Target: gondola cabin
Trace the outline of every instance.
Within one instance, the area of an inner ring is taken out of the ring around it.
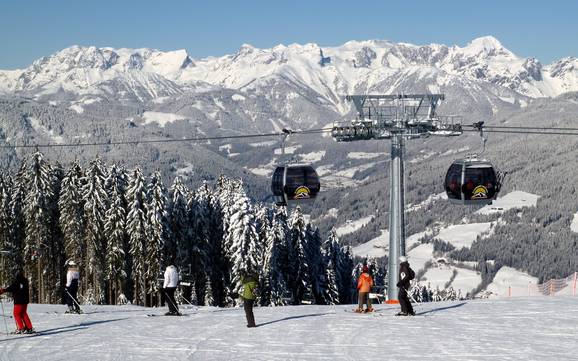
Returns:
[[[314,168],[309,165],[284,165],[276,168],[273,174],[271,188],[273,194],[276,200],[277,204],[285,205],[289,202],[295,202],[315,199],[320,189],[320,183],[319,178]]]
[[[482,205],[491,204],[498,194],[501,186],[499,174],[494,169],[491,163],[485,160],[479,160],[475,158],[467,158],[454,161],[447,172],[445,179],[445,188],[449,201],[454,204],[471,205]]]

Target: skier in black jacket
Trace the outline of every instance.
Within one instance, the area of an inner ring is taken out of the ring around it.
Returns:
[[[415,277],[415,273],[410,267],[406,257],[401,255],[399,258],[400,263],[399,280],[397,284],[399,291],[398,296],[401,308],[401,312],[396,315],[401,316],[411,316],[415,315],[415,314],[407,293],[410,287],[410,281]]]
[[[27,313],[27,308],[29,301],[29,283],[25,275],[24,270],[19,270],[16,275],[15,281],[8,287],[4,289],[0,289],[0,295],[6,292],[11,292],[14,300],[14,305],[13,314],[17,327],[16,334],[27,333],[35,333],[34,329]]]

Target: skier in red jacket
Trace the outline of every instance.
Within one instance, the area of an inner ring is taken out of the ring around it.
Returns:
[[[29,283],[25,275],[24,270],[19,270],[16,275],[15,281],[8,287],[4,289],[0,288],[0,295],[6,292],[11,292],[14,300],[14,305],[13,314],[17,327],[16,334],[35,333],[31,322],[27,313],[27,308],[29,301]]]
[[[362,273],[359,278],[357,287],[359,295],[358,298],[358,308],[354,311],[360,313],[362,312],[373,312],[373,310],[369,296],[370,291],[373,286],[373,280],[369,273],[368,267],[364,264],[362,271]],[[363,311],[363,306],[364,302],[368,307]]]

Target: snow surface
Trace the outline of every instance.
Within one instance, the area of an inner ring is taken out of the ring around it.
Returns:
[[[174,122],[178,120],[182,120],[187,118],[180,115],[171,113],[155,112],[151,111],[147,111],[143,113],[143,119],[145,124],[156,123],[161,127],[165,127],[166,124]]]
[[[492,292],[493,296],[508,296],[509,289],[511,286],[511,296],[528,296],[528,286],[534,285],[534,286],[538,284],[538,279],[527,274],[510,267],[504,266],[497,272],[492,282],[486,289],[487,291]]]
[[[43,125],[42,125],[40,120],[36,118],[32,117],[28,117],[28,119],[33,129],[39,133],[43,133],[47,136],[51,138],[56,144],[61,144],[65,142],[65,141],[64,137],[56,135],[55,135],[53,130],[50,130]]]
[[[371,240],[352,248],[353,255],[361,257],[369,257],[378,258],[382,257],[386,255],[389,243],[389,230],[382,230],[379,236]]]
[[[574,215],[573,220],[570,227],[572,231],[578,233],[578,213],[577,213],[575,214]]]
[[[348,220],[345,225],[339,227],[335,229],[337,236],[341,236],[352,233],[360,229],[364,226],[371,222],[375,217],[374,215],[371,215],[354,221]]]
[[[405,211],[408,212],[416,211],[438,200],[447,200],[447,194],[444,192],[436,194],[432,195],[431,195],[424,201],[416,205],[407,205]]]
[[[576,337],[578,333],[578,297],[547,297],[546,296],[429,303],[414,306],[418,316],[411,318],[394,317],[400,306],[379,304],[374,314],[356,314],[350,311],[353,305],[333,306],[318,306],[314,305],[256,308],[255,315],[258,328],[246,329],[243,309],[221,309],[209,307],[182,309],[188,317],[146,317],[147,314],[163,314],[166,309],[153,309],[134,306],[84,306],[85,315],[64,315],[65,306],[30,304],[29,313],[35,328],[41,332],[35,336],[0,336],[0,359],[6,360],[190,360],[456,360],[578,360]],[[13,305],[5,303],[6,313],[11,314]],[[9,319],[9,328],[13,329],[13,321]]]
[[[463,247],[470,247],[477,237],[490,232],[494,223],[488,222],[483,223],[477,223],[458,225],[452,225],[445,228],[442,228],[436,238],[440,239],[453,245],[456,249],[460,249]]]
[[[352,249],[352,253],[356,256],[363,257],[370,257],[377,258],[382,257],[388,254],[389,240],[389,230],[381,230],[381,234],[377,237],[371,240],[357,246]],[[409,249],[415,244],[424,236],[431,233],[431,231],[423,231],[406,238],[406,248]],[[413,249],[408,253],[413,268],[415,265],[414,261],[422,254],[419,254]],[[433,245],[428,255],[422,256],[430,261],[433,251]],[[420,268],[414,268],[415,270],[419,270]],[[420,245],[416,248],[422,247]]]
[[[302,154],[299,155],[300,159],[300,162],[304,163],[308,163],[310,164],[315,163],[321,161],[324,156],[325,156],[326,152],[327,151],[323,150],[321,151],[313,152]]]
[[[493,201],[491,205],[487,205],[478,210],[476,213],[485,214],[489,214],[503,212],[515,208],[531,207],[535,207],[540,196],[533,194],[521,191],[513,191],[498,199]]]
[[[301,148],[301,145],[297,145],[295,146],[291,146],[285,147],[285,154],[294,154],[297,149]],[[281,155],[283,152],[282,148],[277,148],[275,149],[274,150],[274,154],[277,155]]]
[[[427,244],[422,244],[410,250],[407,254],[408,260],[410,264],[412,269],[417,272],[424,269],[427,262],[432,261],[433,257],[433,243]],[[449,280],[448,276],[445,281]]]
[[[77,104],[73,104],[68,108],[74,111],[79,114],[82,114],[84,112],[84,108],[81,106]]]
[[[387,153],[377,153],[359,152],[350,152],[347,154],[347,158],[352,159],[371,159],[387,155]]]
[[[420,280],[421,283],[428,284],[434,289],[438,288],[441,290],[449,286],[453,287],[456,291],[461,290],[461,294],[464,296],[478,286],[482,281],[481,274],[478,272],[449,265],[440,265],[432,268],[429,268],[423,277],[426,280]],[[453,276],[453,272],[457,272],[455,279]]]

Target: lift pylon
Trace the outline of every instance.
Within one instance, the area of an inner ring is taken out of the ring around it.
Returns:
[[[457,136],[462,134],[461,118],[457,116],[437,116],[436,109],[440,102],[445,99],[444,94],[399,94],[397,95],[349,95],[345,98],[354,104],[357,111],[357,118],[351,122],[333,124],[332,135],[336,141],[343,142],[377,139],[391,139],[390,180],[389,245],[388,274],[388,286],[387,290],[388,302],[396,303],[398,299],[398,290],[396,286],[398,281],[399,256],[406,256],[404,209],[404,173],[403,148],[405,140],[424,138],[431,136]]]

